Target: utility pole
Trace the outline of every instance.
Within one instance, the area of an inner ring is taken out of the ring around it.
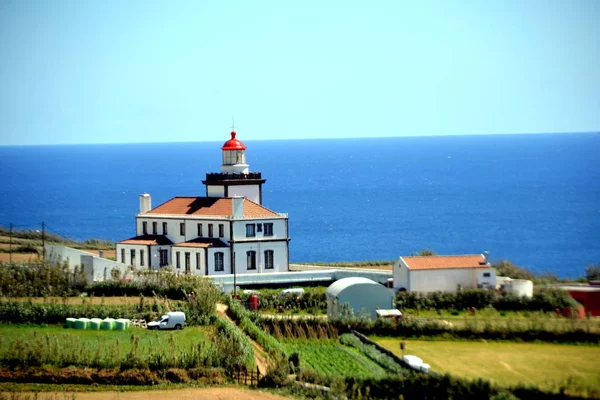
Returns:
[[[46,253],[45,246],[45,224],[43,220],[42,222],[42,242],[43,258],[42,263],[45,264],[45,257]]]
[[[13,229],[13,225],[14,224],[10,223],[9,238],[9,264],[12,264],[12,239]]]

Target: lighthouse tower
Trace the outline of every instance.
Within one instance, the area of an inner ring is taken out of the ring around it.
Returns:
[[[246,147],[241,141],[236,138],[236,132],[232,131],[230,140],[226,141],[222,147],[222,164],[220,168],[221,173],[206,173],[206,179],[202,181],[206,188],[206,197],[234,197],[238,196],[245,197],[259,204],[262,204],[262,184],[266,182],[266,179],[262,179],[260,172],[249,172],[249,166],[246,162]]]

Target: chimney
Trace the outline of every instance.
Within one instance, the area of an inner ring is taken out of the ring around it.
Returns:
[[[140,195],[140,214],[142,214],[146,213],[152,209],[151,206],[151,195],[146,193]]]
[[[482,254],[482,255],[484,259],[483,264],[488,264],[489,262],[489,253],[488,251],[484,251]]]
[[[234,219],[243,219],[244,213],[244,197],[239,196],[236,196],[232,197],[232,215]]]

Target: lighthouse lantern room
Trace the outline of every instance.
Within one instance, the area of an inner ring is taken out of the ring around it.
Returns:
[[[236,138],[236,131],[231,131],[231,139],[224,143],[222,147],[222,164],[220,168],[220,173],[207,173],[206,178],[203,182],[206,187],[206,197],[245,197],[259,204],[262,204],[262,184],[266,182],[262,177],[260,172],[249,172],[249,166],[246,162],[246,147],[241,141]]]
[[[236,131],[231,131],[231,139],[226,142],[222,147],[223,157],[223,163],[221,167],[221,172],[228,173],[248,173],[248,164],[246,164],[246,159],[245,154],[246,146],[236,138]]]

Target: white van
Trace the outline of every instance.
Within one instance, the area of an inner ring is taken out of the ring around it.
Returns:
[[[164,315],[157,321],[149,322],[147,328],[153,330],[174,329],[178,330],[184,328],[186,319],[184,312],[169,312],[168,314]]]

